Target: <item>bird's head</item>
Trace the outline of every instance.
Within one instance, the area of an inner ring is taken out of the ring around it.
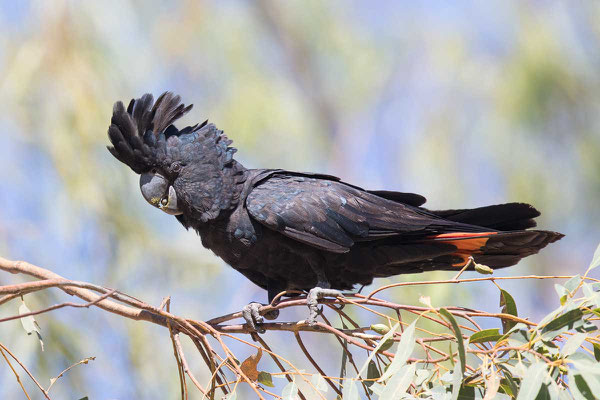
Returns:
[[[152,95],[147,94],[138,99],[131,100],[127,108],[120,102],[115,103],[108,133],[112,145],[107,148],[115,157],[140,175],[140,187],[143,197],[153,206],[171,215],[185,214],[188,218],[198,219],[204,222],[217,217],[220,211],[231,207],[237,200],[236,196],[240,173],[244,168],[233,160],[233,154],[237,149],[228,146],[232,143],[225,135],[212,124],[204,123],[186,127],[179,130],[172,123],[191,109],[192,105],[186,106],[180,102],[180,97],[166,91],[154,103]]]

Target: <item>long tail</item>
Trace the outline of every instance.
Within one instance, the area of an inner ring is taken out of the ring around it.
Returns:
[[[500,268],[515,265],[523,258],[536,253],[549,244],[558,240],[565,235],[556,232],[536,230],[525,230],[536,226],[535,218],[541,214],[531,205],[523,203],[509,203],[505,204],[494,205],[471,209],[432,211],[431,212],[445,219],[460,223],[482,227],[481,232],[455,232],[440,234],[427,238],[427,242],[443,243],[452,245],[457,248],[452,254],[435,258],[430,265],[445,265],[449,269],[459,268],[465,265],[469,257],[473,257],[476,262],[495,268]]]
[[[556,232],[533,230],[524,230],[520,231],[489,232],[473,233],[450,233],[431,236],[427,241],[442,242],[455,246],[457,250],[449,255],[452,259],[445,256],[436,262],[444,261],[455,268],[464,266],[470,256],[477,262],[495,268],[500,268],[515,265],[523,258],[537,253],[548,244],[556,241],[565,236]]]

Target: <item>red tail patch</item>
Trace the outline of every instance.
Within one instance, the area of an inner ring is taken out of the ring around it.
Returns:
[[[497,232],[481,232],[475,233],[458,232],[454,233],[448,233],[432,236],[429,238],[438,241],[443,241],[457,247],[457,251],[451,254],[462,258],[463,261],[452,265],[455,267],[463,267],[468,262],[468,258],[474,254],[477,254],[481,248],[485,246],[491,235],[497,234]]]

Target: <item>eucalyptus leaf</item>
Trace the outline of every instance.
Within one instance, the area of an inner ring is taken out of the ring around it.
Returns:
[[[320,374],[314,374],[311,378],[311,382],[315,388],[322,392],[327,393],[329,388],[329,387],[323,376]]]
[[[415,342],[414,336],[416,324],[416,319],[403,332],[394,357],[387,369],[380,378],[379,381],[384,381],[388,379],[405,365],[414,348]]]
[[[342,393],[342,398],[345,400],[359,400],[358,388],[354,379],[348,379],[344,381]]]
[[[574,398],[578,400],[595,400],[596,398],[590,388],[581,374],[576,373],[572,373],[572,371],[569,371],[568,376],[568,380],[570,383],[569,387]]]
[[[399,323],[396,323],[390,330],[389,332],[385,334],[374,349],[369,355],[361,368],[357,374],[356,378],[360,377],[364,371],[368,368],[368,365],[375,355],[386,342],[389,339],[391,339],[399,327]]]
[[[577,321],[578,321],[583,317],[583,313],[580,309],[576,308],[566,312],[563,314],[557,317],[545,325],[542,329],[542,333],[543,335],[550,332],[561,331],[563,328],[572,329]]]
[[[452,326],[455,336],[457,340],[460,363],[461,373],[461,379],[465,372],[466,366],[466,355],[462,333],[458,324],[456,320],[452,315],[452,314],[445,309],[441,308],[439,313],[443,316],[449,321]]]
[[[395,400],[400,398],[402,394],[406,393],[406,392],[414,377],[416,368],[414,364],[410,364],[403,367],[395,374],[392,377],[388,382],[378,400]]]
[[[509,315],[518,316],[518,312],[516,304],[512,296],[505,290],[501,289],[500,292],[500,305],[502,308],[502,313],[511,314]],[[509,320],[502,319],[503,332],[506,333],[516,324],[516,322]]]
[[[37,322],[32,315],[20,318],[23,327],[27,334],[30,335],[33,333],[35,333],[40,343],[41,349],[44,352],[44,344],[42,339],[41,330]],[[18,310],[19,315],[29,314],[31,311],[27,306],[23,300],[20,305]]]
[[[583,333],[577,333],[570,337],[566,342],[562,349],[562,355],[567,356],[578,350],[585,340],[587,335]]]
[[[586,273],[594,269],[600,266],[600,244],[596,249],[591,262]]]
[[[499,334],[499,329],[495,328],[491,328],[493,329],[488,329],[477,332],[472,335],[469,339],[469,343],[481,343],[491,341],[496,341],[504,335]]]
[[[373,360],[371,360],[368,367],[367,372],[367,378],[368,380],[364,382],[365,385],[369,387],[373,385],[381,375],[378,368],[376,364]],[[389,366],[388,369],[389,371]]]
[[[518,393],[517,400],[526,400],[535,399],[547,375],[547,366],[545,363],[539,362],[532,365],[528,368]]]
[[[579,273],[571,278],[566,282],[565,281],[564,288],[571,294],[573,294],[581,282],[582,279]]]
[[[294,379],[292,382],[290,382],[283,388],[282,393],[282,400],[299,400],[298,391],[298,387]]]
[[[274,385],[272,381],[272,375],[269,373],[264,371],[260,371],[258,375],[258,382],[266,386],[270,387],[274,387]]]

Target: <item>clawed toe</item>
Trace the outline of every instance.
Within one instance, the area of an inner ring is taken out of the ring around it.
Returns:
[[[309,316],[307,322],[309,326],[315,326],[317,317],[322,310],[319,310],[318,303],[319,300],[326,297],[330,297],[334,298],[339,297],[343,297],[342,292],[338,290],[316,287],[309,291],[307,298],[307,303],[309,310]]]
[[[242,316],[246,322],[247,325],[253,330],[259,333],[263,333],[266,331],[262,328],[258,327],[264,320],[262,316],[260,315],[259,310],[262,306],[262,304],[256,302],[252,302],[242,308]]]

